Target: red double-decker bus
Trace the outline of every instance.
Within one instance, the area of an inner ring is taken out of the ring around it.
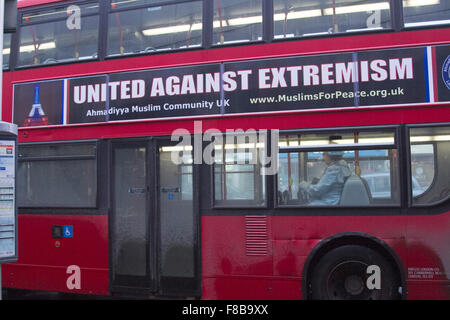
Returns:
[[[140,297],[190,297],[211,299],[449,299],[450,295],[450,192],[450,38],[449,1],[379,0],[364,1],[346,0],[288,0],[44,1],[20,0],[17,32],[5,38],[2,119],[19,125],[17,188],[18,220],[18,261],[1,267],[4,288],[102,295],[132,295]]]

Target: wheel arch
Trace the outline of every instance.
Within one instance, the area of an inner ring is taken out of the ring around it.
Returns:
[[[377,251],[385,257],[394,268],[400,279],[399,278],[402,288],[402,300],[407,299],[407,292],[406,277],[402,262],[393,249],[384,241],[370,234],[359,232],[343,232],[329,237],[321,241],[312,249],[307,258],[303,267],[302,276],[302,299],[306,300],[311,298],[311,291],[310,286],[312,271],[314,267],[323,256],[330,251],[341,246],[348,245],[361,245]]]

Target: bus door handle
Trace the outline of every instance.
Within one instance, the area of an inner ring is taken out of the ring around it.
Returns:
[[[131,187],[128,189],[128,193],[133,194],[141,194],[146,193],[147,189],[147,188],[143,187],[145,188],[135,187]]]

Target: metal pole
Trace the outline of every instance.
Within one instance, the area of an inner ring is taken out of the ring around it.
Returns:
[[[3,38],[4,18],[5,2],[4,0],[0,0],[0,122],[2,119],[2,93],[3,65]],[[0,276],[1,278],[1,273]]]
[[[4,0],[0,0],[0,122],[2,119],[2,92],[3,66],[3,43],[4,13],[5,5]],[[2,284],[1,263],[0,266],[0,300],[2,300]]]

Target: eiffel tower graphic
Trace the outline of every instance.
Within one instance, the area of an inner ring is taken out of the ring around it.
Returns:
[[[32,106],[31,110],[28,116],[25,120],[24,122],[24,126],[33,126],[48,125],[48,117],[44,112],[42,106],[39,101],[39,91],[40,89],[39,84],[35,84],[34,97],[34,102]]]

